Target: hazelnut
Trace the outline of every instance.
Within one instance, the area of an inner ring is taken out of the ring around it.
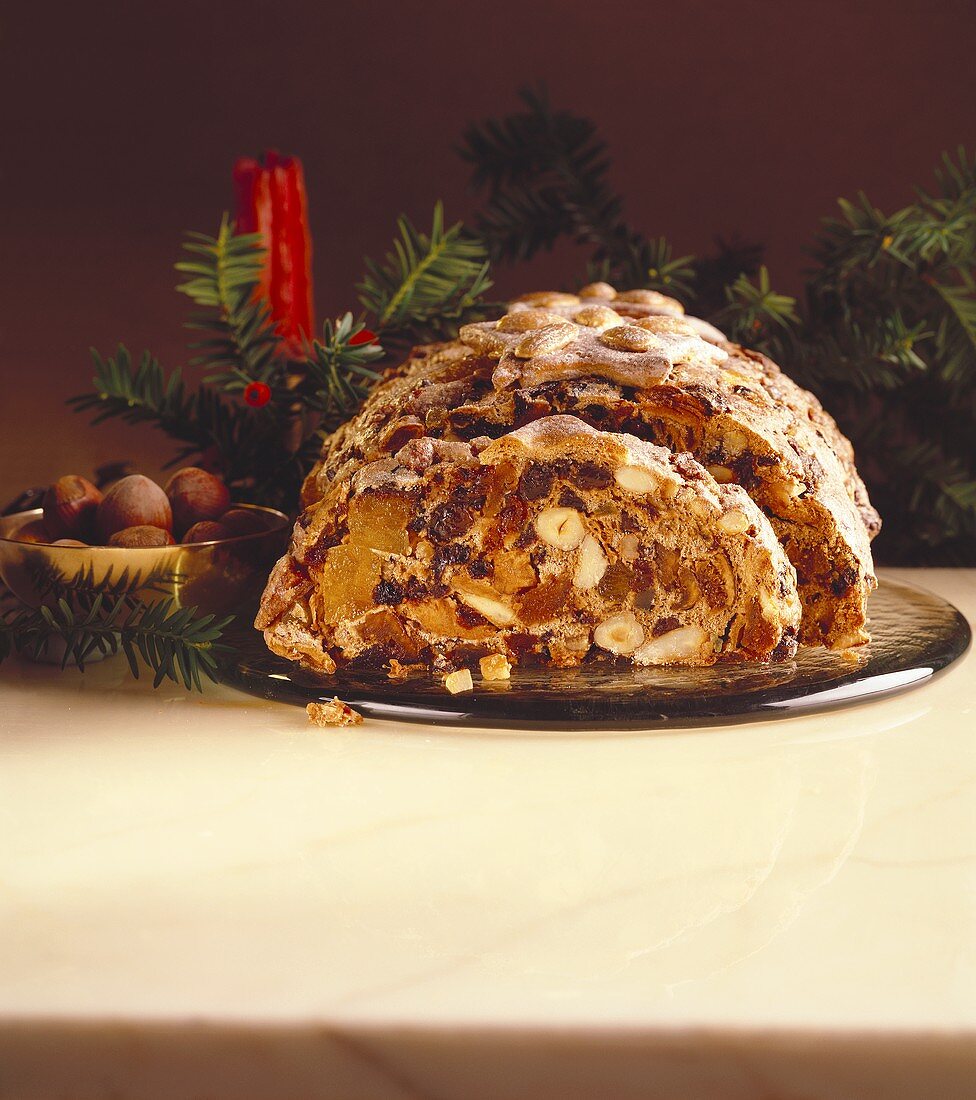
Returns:
[[[724,484],[730,484],[736,479],[733,471],[729,466],[719,464],[717,465],[710,465],[706,468],[717,483]]]
[[[98,535],[105,544],[113,534],[133,527],[152,526],[167,531],[172,530],[172,513],[170,504],[163,490],[149,478],[142,475],[130,475],[117,482],[109,488],[98,508],[96,523]]]
[[[90,538],[94,535],[96,514],[103,497],[101,491],[85,478],[75,475],[66,475],[53,483],[44,495],[43,501],[44,521],[48,531],[58,539],[81,537]]]
[[[232,508],[220,517],[219,522],[227,531],[226,537],[237,537],[266,531],[267,528],[261,513],[243,508]]]
[[[12,538],[21,542],[36,544],[48,544],[52,543],[52,537],[42,520],[33,520],[21,526],[13,533]]]
[[[231,507],[230,494],[226,485],[215,475],[197,467],[186,467],[175,472],[166,484],[165,492],[172,509],[174,530],[181,535],[198,522],[218,519]]]
[[[568,551],[576,548],[583,540],[586,533],[584,525],[578,511],[567,507],[551,507],[540,512],[535,521],[535,528],[540,539],[556,548]]]
[[[112,533],[108,540],[108,546],[123,548],[155,548],[173,545],[174,541],[170,532],[159,527],[148,525],[137,525]]]
[[[184,534],[181,540],[183,544],[201,543],[220,540],[229,537],[229,530],[221,521],[205,520],[193,524]]]
[[[628,611],[611,616],[596,627],[593,638],[596,645],[614,654],[623,655],[632,653],[640,646],[644,639],[644,629],[633,613]]]

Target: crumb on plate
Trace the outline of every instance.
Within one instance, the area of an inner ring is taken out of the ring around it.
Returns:
[[[330,702],[311,702],[307,704],[306,711],[310,722],[314,725],[321,727],[347,726],[360,724],[364,721],[362,715],[335,696]]]
[[[494,653],[481,658],[479,662],[481,672],[483,679],[490,681],[509,680],[512,666],[504,654]]]
[[[452,694],[456,694],[473,690],[473,681],[471,671],[467,667],[450,673],[444,679],[444,684],[447,690]]]

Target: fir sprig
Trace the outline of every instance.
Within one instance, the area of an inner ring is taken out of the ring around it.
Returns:
[[[185,248],[191,258],[175,265],[185,280],[177,287],[197,305],[188,326],[204,336],[191,345],[198,353],[192,364],[207,371],[201,385],[189,392],[179,367],[167,372],[148,351],[135,361],[123,345],[111,357],[92,350],[95,373],[92,390],[69,400],[76,410],[93,412],[95,424],[114,417],[129,423],[151,423],[181,445],[170,464],[196,458],[216,467],[239,499],[291,509],[303,479],[319,450],[323,430],[332,430],[354,412],[378,375],[366,366],[382,357],[383,350],[374,340],[361,341],[364,324],[348,314],[323,326],[322,338],[310,341],[299,358],[275,334],[266,302],[256,298],[263,257],[258,234],[236,235],[226,214],[215,236],[189,233]],[[268,386],[270,399],[255,409],[240,400],[243,391],[254,382]]]
[[[68,403],[78,411],[96,411],[91,423],[98,424],[109,418],[118,418],[128,423],[152,422],[164,431],[184,441],[199,444],[204,437],[195,424],[195,400],[187,394],[179,368],[166,374],[157,360],[147,351],[143,351],[138,364],[134,364],[127,348],[120,344],[114,356],[103,357],[94,347],[90,351],[95,369],[92,391],[69,399]]]
[[[103,657],[124,653],[133,677],[139,678],[141,664],[152,670],[154,688],[167,679],[200,692],[203,678],[217,682],[217,655],[228,648],[219,641],[232,617],[217,620],[213,615],[199,615],[196,608],[178,608],[171,598],[149,605],[104,593],[77,593],[72,600],[62,597],[50,606],[34,608],[22,606],[0,613],[0,661],[14,653],[24,653],[36,658],[46,655],[56,641],[63,649],[61,668],[70,664],[82,670],[94,656]]]
[[[199,353],[191,363],[195,366],[206,366],[205,381],[217,384],[228,392],[241,391],[250,381],[269,383],[281,375],[285,350],[272,325],[269,304],[254,293],[261,277],[264,254],[259,234],[234,234],[228,215],[224,214],[217,235],[213,237],[200,233],[189,233],[183,248],[194,258],[176,263],[176,271],[191,277],[176,287],[178,291],[188,296],[201,309],[191,315],[186,327],[206,334],[190,346]]]
[[[768,348],[774,342],[782,342],[799,319],[795,310],[796,302],[793,297],[777,293],[773,290],[768,270],[761,264],[755,284],[746,274],[741,274],[726,289],[726,306],[715,319],[732,340],[754,346],[762,344]]]
[[[373,384],[381,375],[367,365],[383,358],[383,349],[377,342],[360,340],[365,328],[363,321],[355,321],[348,311],[334,322],[325,321],[321,340],[312,342],[302,389],[305,406],[319,415],[319,433],[330,433],[355,413]]]
[[[360,301],[373,318],[384,345],[428,342],[455,337],[459,325],[485,307],[481,300],[491,286],[488,258],[481,242],[465,233],[460,222],[445,228],[442,203],[435,203],[430,233],[420,232],[405,215],[398,219],[398,236],[382,261],[366,260],[366,271],[358,288]]]
[[[919,190],[916,202],[888,215],[862,194],[856,202],[840,202],[840,217],[826,221],[814,254],[818,265],[810,278],[801,328],[782,362],[787,369],[821,396],[853,441],[885,523],[877,544],[881,559],[895,562],[976,564],[976,310],[976,173],[972,159],[961,149],[955,159],[945,154],[932,193]]]
[[[624,219],[622,199],[611,189],[607,177],[610,162],[607,148],[591,121],[564,110],[553,109],[544,90],[524,89],[519,93],[526,110],[468,126],[458,152],[472,167],[472,186],[486,194],[486,202],[477,219],[477,230],[493,260],[522,262],[566,237],[591,248],[590,278],[608,279],[629,287],[646,287],[681,296],[689,294],[694,273],[688,256],[674,258],[670,244],[663,238],[647,239]]]
[[[249,429],[255,418],[250,410],[222,399],[214,389],[203,387],[188,395],[179,368],[166,373],[150,352],[144,351],[136,364],[125,346],[120,345],[114,356],[103,356],[95,349],[91,349],[95,370],[91,391],[71,398],[67,401],[78,412],[93,411],[95,425],[113,417],[132,424],[150,423],[181,444],[169,465],[209,451],[219,455],[222,473],[228,482],[236,484],[247,476],[258,439]]]

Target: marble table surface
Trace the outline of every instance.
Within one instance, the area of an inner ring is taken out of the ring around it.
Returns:
[[[643,733],[527,733],[450,729],[377,721],[336,732],[311,728],[301,710],[212,687],[200,697],[129,681],[118,661],[95,666],[83,675],[9,660],[0,670],[0,1098],[354,1100],[543,1100],[810,1100],[976,1096],[976,657],[972,650],[952,669],[915,690],[831,712],[722,727]],[[938,591],[976,620],[976,571],[890,571]]]

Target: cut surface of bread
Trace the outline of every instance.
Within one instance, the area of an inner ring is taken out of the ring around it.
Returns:
[[[539,659],[563,666],[580,664],[588,655],[626,658],[638,664],[708,665],[722,659],[785,660],[795,653],[801,613],[793,569],[763,514],[740,486],[719,484],[691,455],[672,452],[629,435],[597,431],[574,416],[543,417],[496,439],[448,442],[426,438],[409,441],[393,456],[367,464],[332,482],[326,495],[296,525],[292,546],[271,577],[257,622],[272,651],[326,672],[348,661],[375,668],[416,664],[447,669],[496,652],[515,662]]]
[[[617,294],[606,284],[595,284],[576,295],[545,293],[521,298],[501,320],[464,326],[460,341],[418,349],[376,389],[359,415],[331,439],[302,491],[306,507],[322,497],[333,480],[396,451],[411,437],[465,442],[481,437],[498,438],[539,418],[568,413],[606,432],[631,434],[677,453],[689,452],[721,483],[741,485],[766,515],[795,568],[804,609],[800,642],[844,648],[866,642],[867,600],[875,584],[869,541],[880,525],[855,468],[852,447],[814,397],[796,385],[767,358],[729,343],[715,329],[704,335],[680,314],[680,304],[648,290]]]

